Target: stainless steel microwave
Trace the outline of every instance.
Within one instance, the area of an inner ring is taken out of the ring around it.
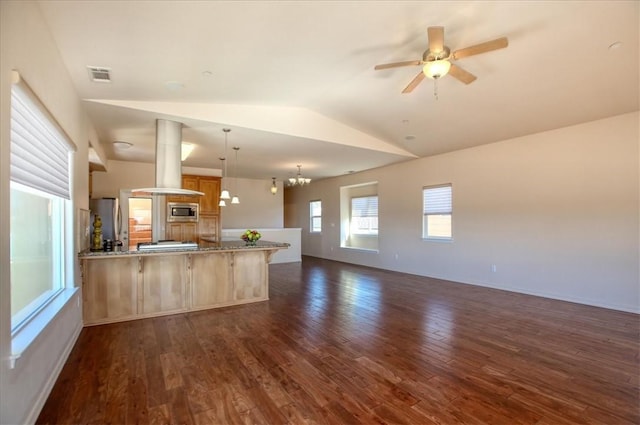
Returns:
[[[167,202],[167,222],[197,222],[199,213],[199,203],[185,203]]]

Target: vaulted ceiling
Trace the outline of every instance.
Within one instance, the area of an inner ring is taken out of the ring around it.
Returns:
[[[323,178],[511,138],[639,110],[639,41],[640,3],[636,1],[471,1],[467,2],[393,1],[193,1],[40,1],[40,6],[79,94],[84,101],[108,160],[154,162],[154,124],[156,117],[184,122],[183,140],[197,146],[183,166],[219,168],[224,146],[223,128],[230,128],[228,147],[239,146],[237,175],[245,178],[284,179],[293,175],[300,163],[304,177]],[[444,43],[454,50],[504,36],[509,38],[508,48],[461,59],[455,63],[479,78],[468,86],[448,75],[437,81],[437,98],[434,80],[425,79],[410,95],[401,93],[421,67],[406,67],[375,71],[375,64],[420,59],[428,44],[427,27],[445,26]],[[111,83],[91,82],[87,66],[110,68]],[[115,140],[133,143],[129,150],[115,149]]]

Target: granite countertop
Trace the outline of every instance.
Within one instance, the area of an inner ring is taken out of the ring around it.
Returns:
[[[116,256],[126,256],[155,255],[183,253],[197,253],[213,251],[245,250],[258,249],[278,249],[289,248],[290,243],[263,241],[258,241],[255,246],[248,246],[243,240],[233,241],[210,241],[203,237],[203,242],[196,248],[182,249],[178,248],[174,249],[167,249],[152,251],[140,251],[136,250],[122,251],[83,251],[78,254],[79,258],[111,257]]]

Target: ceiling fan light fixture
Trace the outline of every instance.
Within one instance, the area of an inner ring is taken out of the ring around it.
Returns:
[[[276,178],[274,177],[272,177],[272,185],[270,189],[272,195],[276,195],[278,188],[276,182]]]
[[[425,76],[431,79],[438,79],[446,75],[450,71],[451,63],[447,60],[437,60],[433,61],[430,61],[425,64],[423,68],[423,72]]]

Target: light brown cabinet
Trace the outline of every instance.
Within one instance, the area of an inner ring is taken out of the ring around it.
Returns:
[[[137,257],[124,257],[120,258],[107,258],[83,262],[83,316],[85,321],[90,323],[114,321],[134,317],[137,312],[137,286],[131,283],[137,280],[138,264]]]
[[[207,216],[201,216],[199,220],[198,227],[198,238],[206,237],[209,239],[214,239],[218,240],[220,235],[219,232],[220,224],[218,215],[211,215]]]
[[[229,305],[233,300],[233,284],[229,284],[233,279],[233,253],[221,253],[216,255],[203,255],[193,256],[192,260],[191,281],[192,281],[191,302],[193,309],[201,309],[219,305]]]
[[[198,176],[182,175],[182,189],[185,189],[197,191],[199,190],[199,185]],[[192,196],[179,196],[167,196],[166,201],[169,202],[178,202],[189,203],[196,202],[196,198]]]
[[[143,314],[149,314],[184,310],[186,306],[187,266],[187,256],[154,256],[140,257],[141,269],[138,279],[138,287],[142,296],[138,298],[138,310]]]
[[[260,251],[248,251],[240,255],[236,255],[234,259],[233,275],[234,289],[233,299],[237,301],[248,301],[254,299],[263,299],[267,298],[267,286],[262,283],[268,279],[268,265],[264,258],[265,253]]]
[[[166,228],[166,239],[180,241],[191,241],[198,242],[198,223],[167,223]]]
[[[242,249],[207,250],[189,252],[103,255],[81,257],[83,287],[83,317],[85,325],[101,324],[177,313],[268,300],[268,264],[273,253],[282,247]]]
[[[166,223],[166,239],[171,239],[181,241],[189,240],[199,243],[201,237],[213,238],[218,239],[221,233],[220,206],[219,208],[220,183],[221,179],[219,177],[205,176],[182,175],[182,188],[199,191],[205,194],[199,197],[173,196],[167,196],[167,202],[185,202],[192,203],[197,202],[199,205],[199,223]]]
[[[83,273],[83,317],[85,325],[105,323],[136,319],[142,316],[148,317],[178,312],[187,310],[188,259],[186,255],[137,256],[128,255],[122,256],[108,256],[89,260],[85,259],[82,263]]]
[[[199,191],[204,193],[204,195],[200,197],[200,213],[202,216],[213,215],[218,215],[220,212],[219,202],[220,188],[220,179],[212,177],[199,177],[198,188]]]

